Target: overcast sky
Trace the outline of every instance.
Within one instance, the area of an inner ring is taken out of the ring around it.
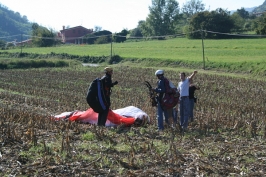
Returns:
[[[63,26],[75,27],[80,25],[86,27],[84,28],[92,29],[96,26],[102,27],[102,30],[110,30],[112,33],[119,32],[124,29],[128,29],[129,30],[135,28],[140,20],[145,20],[149,12],[149,7],[151,4],[152,0],[75,0],[77,1],[69,0],[0,0],[0,3],[5,6],[10,10],[12,10],[26,16],[30,22],[35,22],[50,29],[57,31],[61,30]],[[254,7],[263,4],[264,0],[202,0],[207,9],[214,10],[220,7],[224,9],[231,10],[241,9],[241,7],[248,8]],[[180,8],[187,0],[177,0]]]

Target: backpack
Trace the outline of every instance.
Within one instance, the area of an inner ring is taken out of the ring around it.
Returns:
[[[162,98],[161,105],[163,109],[170,109],[176,106],[179,100],[179,96],[180,96],[179,92],[178,92],[176,87],[173,84],[173,83],[166,78],[163,80],[165,81],[165,85],[166,91]]]
[[[104,96],[102,86],[102,80],[98,78],[95,78],[91,83],[88,89],[86,97],[86,100],[89,105],[93,110],[93,111],[98,113],[102,112],[107,109],[106,108],[104,100]]]

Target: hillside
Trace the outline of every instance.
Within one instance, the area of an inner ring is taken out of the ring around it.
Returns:
[[[1,40],[10,41],[17,39],[17,41],[21,41],[20,34],[30,34],[32,25],[28,20],[26,16],[22,16],[19,12],[15,12],[11,10],[10,10],[6,7],[4,5],[0,4],[0,22],[1,20],[0,27],[0,34]],[[14,37],[7,37],[9,36],[13,36]],[[15,35],[19,35],[19,36],[14,36]]]
[[[266,0],[265,0],[263,4],[257,7],[252,11],[254,12],[261,12],[266,11]]]
[[[246,11],[251,12],[257,7],[251,7],[249,8],[245,8]]]

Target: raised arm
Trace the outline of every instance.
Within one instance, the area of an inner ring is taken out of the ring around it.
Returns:
[[[196,69],[188,78],[190,82],[191,79],[194,79],[192,78],[196,75],[194,74],[198,74],[197,73]]]

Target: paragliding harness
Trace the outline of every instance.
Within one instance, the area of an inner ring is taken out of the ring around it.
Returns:
[[[94,111],[95,112],[99,113],[102,112],[107,109],[106,106],[107,102],[105,98],[104,92],[103,91],[103,87],[102,80],[99,78],[97,78],[93,80],[90,85],[87,92],[86,100],[89,105]]]
[[[173,85],[173,83],[166,78],[164,78],[166,92],[164,94],[161,100],[161,105],[163,110],[170,109],[176,106],[179,100],[180,95],[178,91],[177,92],[177,88]]]
[[[171,81],[170,81],[166,78],[164,78],[165,85],[166,91],[166,93],[164,93],[160,103],[163,110],[172,108],[176,106],[179,100],[180,95],[176,88]],[[156,96],[157,98],[157,94],[156,92],[152,90],[152,88],[151,84],[147,81],[145,81],[145,85],[148,87],[149,91],[150,100],[153,107],[156,106],[157,106],[157,101]]]
[[[157,104],[156,96],[157,96],[156,92],[152,90],[152,88],[151,84],[147,81],[146,80],[144,84],[148,87],[149,91],[149,95],[152,106],[153,107],[155,107]]]

